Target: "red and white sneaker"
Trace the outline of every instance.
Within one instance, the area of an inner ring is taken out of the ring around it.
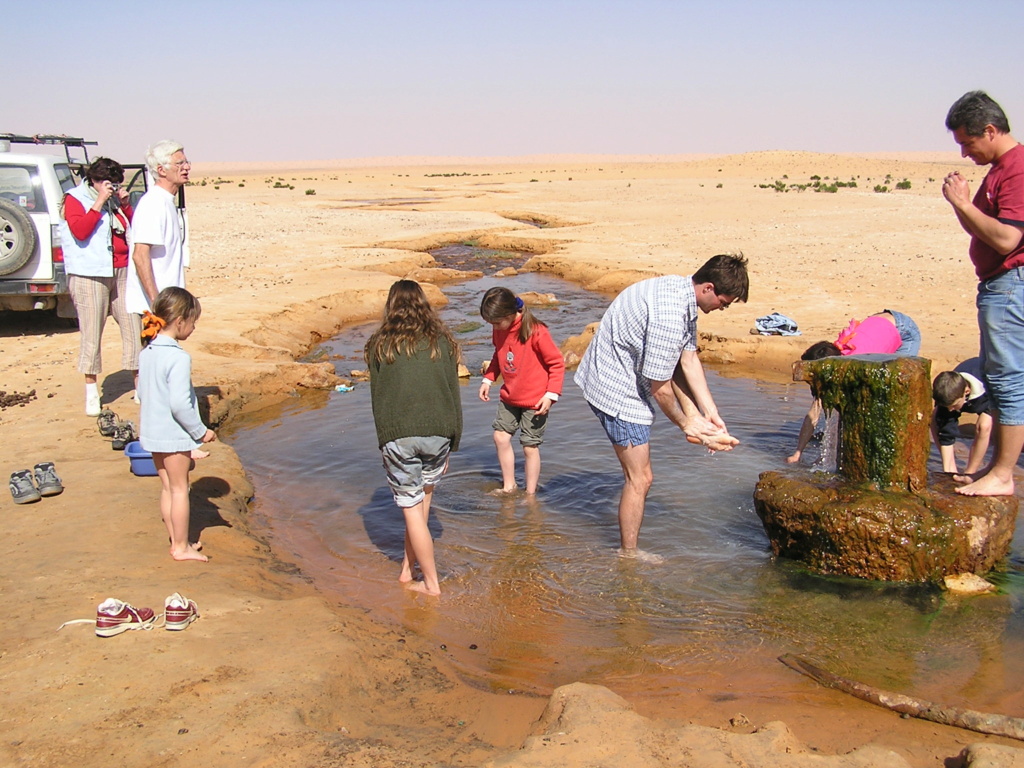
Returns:
[[[129,630],[143,629],[147,630],[152,629],[156,618],[154,611],[149,608],[138,608],[114,598],[108,598],[97,607],[96,635],[100,637],[111,637]]]
[[[165,599],[165,628],[172,631],[183,630],[191,623],[200,617],[196,603],[178,593],[175,593]]]

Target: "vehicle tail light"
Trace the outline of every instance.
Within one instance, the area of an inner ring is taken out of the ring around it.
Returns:
[[[64,261],[63,251],[61,245],[60,225],[55,224],[51,224],[51,251],[52,261],[55,263],[63,263]]]
[[[56,293],[57,287],[56,283],[29,283],[28,288],[30,294],[52,294]]]

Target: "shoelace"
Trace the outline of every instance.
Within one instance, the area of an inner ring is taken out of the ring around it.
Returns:
[[[138,623],[138,628],[148,631],[156,627],[161,620],[165,620],[165,613],[154,615],[153,621],[145,623]],[[90,624],[95,625],[98,623],[96,619],[77,619],[67,621],[61,624],[56,631],[59,631],[66,626],[77,624]]]

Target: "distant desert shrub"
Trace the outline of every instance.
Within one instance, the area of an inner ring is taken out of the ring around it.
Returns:
[[[316,193],[315,189],[310,188],[312,189],[306,189],[305,191],[305,195],[309,196],[313,195],[317,194]]]
[[[885,193],[889,192],[889,188],[884,185],[875,185],[874,190],[875,193]]]
[[[899,182],[895,185],[896,189],[903,190],[910,189],[912,185],[910,181],[905,179]]]

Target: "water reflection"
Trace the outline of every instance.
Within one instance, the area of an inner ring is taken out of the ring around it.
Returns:
[[[490,497],[501,481],[490,429],[495,404],[476,400],[478,378],[463,389],[465,435],[450,472],[436,488],[431,524],[445,595],[435,605],[411,596],[395,582],[402,551],[403,523],[387,489],[370,412],[367,384],[347,393],[312,393],[235,425],[230,438],[257,485],[254,512],[268,521],[276,546],[297,553],[305,571],[325,589],[441,643],[468,678],[496,690],[546,691],[575,679],[606,684],[623,693],[659,697],[733,684],[787,690],[793,679],[773,659],[783,652],[805,653],[844,674],[934,700],[999,710],[1024,682],[1022,545],[1018,536],[1009,571],[999,577],[1002,595],[970,600],[947,598],[931,587],[883,585],[809,575],[793,563],[773,562],[750,496],[760,471],[783,468],[811,399],[806,384],[767,384],[711,375],[711,386],[723,416],[743,445],[729,454],[709,455],[683,442],[662,418],[653,428],[654,479],[640,544],[666,558],[660,567],[617,558],[617,508],[622,473],[601,429],[568,376],[566,392],[553,411],[544,448],[541,490],[536,499]],[[554,279],[525,275],[500,282],[519,292],[554,293],[563,303],[536,311],[559,342],[599,318],[608,300]],[[452,302],[443,314],[452,327],[467,326],[478,317],[480,294],[499,281],[488,278],[445,289]],[[491,355],[488,326],[460,335],[467,365],[474,373]],[[351,360],[370,327],[350,329],[326,346],[327,353]]]

